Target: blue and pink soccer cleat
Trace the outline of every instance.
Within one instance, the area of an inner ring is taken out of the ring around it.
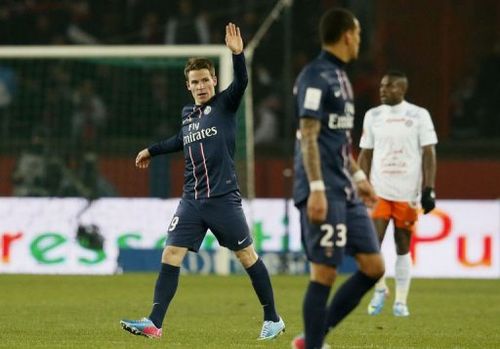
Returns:
[[[145,317],[139,320],[121,320],[120,323],[123,329],[135,335],[139,335],[154,339],[159,339],[162,335],[162,328],[157,328],[151,320]]]

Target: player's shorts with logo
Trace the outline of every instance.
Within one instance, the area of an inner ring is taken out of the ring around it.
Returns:
[[[363,203],[359,200],[349,201],[332,201],[328,200],[328,211],[326,221],[320,224],[314,224],[310,223],[307,214],[307,201],[297,205],[300,212],[302,242],[309,261],[320,264],[335,266],[339,266],[342,262],[344,254],[354,255],[358,253],[377,253],[380,251],[375,229],[371,220]]]
[[[166,245],[181,247],[185,247],[192,251],[197,252],[200,247],[208,229],[214,234],[220,245],[228,248],[234,251],[240,250],[248,246],[253,242],[242,207],[240,193],[236,190],[221,196],[204,199],[194,199],[182,198],[169,226]]]
[[[379,197],[377,203],[372,212],[372,218],[377,219],[383,219],[388,220],[393,219],[394,225],[398,228],[407,229],[411,229],[414,225],[418,218],[418,210],[415,204],[407,202],[403,202],[387,200]]]

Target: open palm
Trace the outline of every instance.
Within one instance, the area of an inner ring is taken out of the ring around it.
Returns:
[[[233,52],[231,53],[237,54],[241,53],[243,50],[243,41],[241,36],[239,27],[232,23],[228,23],[228,25],[226,25],[226,33],[225,38],[226,46]]]

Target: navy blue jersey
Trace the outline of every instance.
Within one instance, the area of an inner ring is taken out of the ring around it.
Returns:
[[[344,63],[328,52],[322,51],[319,56],[305,67],[299,75],[294,86],[294,94],[296,98],[296,112],[299,123],[301,118],[313,118],[321,121],[321,127],[318,139],[322,174],[329,200],[344,200],[353,198],[355,194],[349,170],[349,156],[351,152],[351,141],[350,132],[354,124],[354,108],[352,87],[344,69]],[[306,200],[309,195],[309,181],[303,163],[303,159],[300,144],[300,132],[298,131],[295,147],[294,178],[294,200],[297,205]]]
[[[182,127],[177,135],[154,145],[148,148],[152,156],[177,151],[183,150],[185,163],[183,197],[198,199],[220,196],[232,191],[239,189],[235,168],[234,161],[236,130],[236,113],[247,85],[248,80],[244,57],[243,53],[238,55],[233,55],[234,79],[228,88],[212,97],[206,104],[201,105],[187,104],[182,110]]]

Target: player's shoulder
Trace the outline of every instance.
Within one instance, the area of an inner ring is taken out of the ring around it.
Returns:
[[[381,104],[381,105],[371,108],[365,112],[365,117],[378,117],[388,110],[388,109],[387,105]]]
[[[319,75],[319,71],[320,71],[315,61],[316,60],[313,60],[303,67],[298,77],[298,81],[305,82],[318,79]]]
[[[299,75],[299,81],[307,82],[314,81],[320,83],[330,84],[334,81],[338,79],[337,71],[339,68],[330,62],[320,58],[321,57],[317,57],[306,65],[304,67]]]
[[[406,110],[406,115],[411,118],[421,118],[426,117],[430,115],[427,109],[425,108],[409,102],[407,101],[403,101],[404,105],[404,107]]]
[[[193,104],[188,104],[184,106],[183,107],[181,112],[182,118],[182,119],[186,118],[192,115],[194,110],[196,106]]]

